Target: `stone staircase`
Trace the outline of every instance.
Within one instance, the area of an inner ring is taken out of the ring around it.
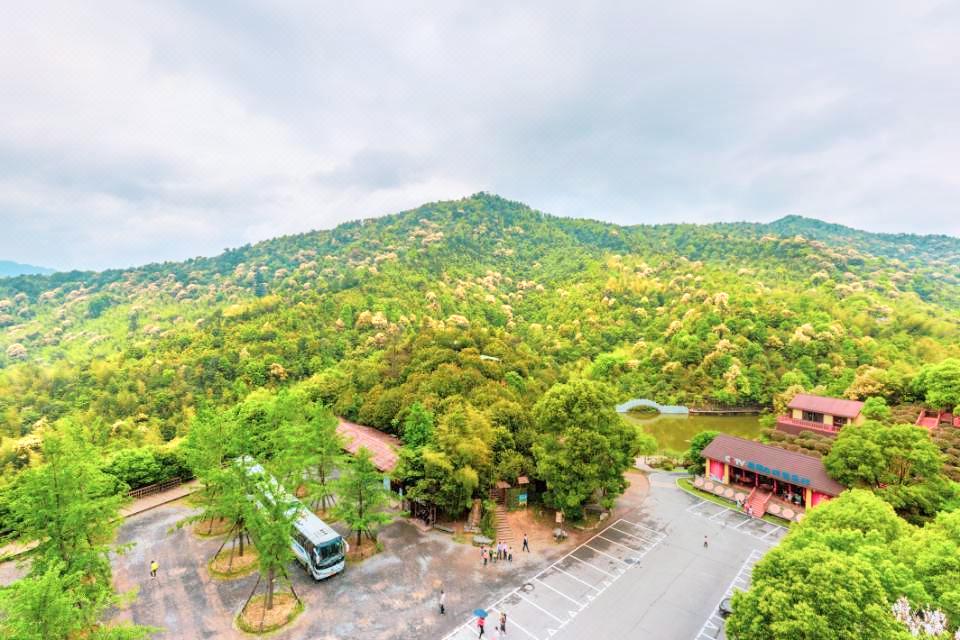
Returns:
[[[745,502],[745,509],[749,505],[751,514],[755,518],[761,518],[766,512],[767,506],[773,494],[768,491],[759,489],[755,487],[748,496]]]
[[[507,517],[508,513],[502,497],[498,491],[490,490],[490,498],[496,502],[495,515],[496,540],[508,543],[508,545],[514,543],[514,536]]]

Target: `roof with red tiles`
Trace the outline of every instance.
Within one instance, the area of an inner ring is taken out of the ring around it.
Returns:
[[[819,458],[798,453],[725,434],[719,434],[702,452],[703,457],[724,462],[738,468],[754,471],[763,475],[813,489],[824,494],[835,496],[845,489],[843,485],[831,478]]]
[[[818,413],[849,418],[854,418],[859,415],[864,403],[858,401],[804,394],[798,394],[788,405],[788,409],[798,409]]]
[[[389,473],[393,471],[398,461],[398,450],[401,442],[395,437],[371,427],[357,424],[341,419],[337,428],[338,433],[344,438],[344,448],[352,454],[356,454],[362,447],[371,451],[373,464],[382,472]]]

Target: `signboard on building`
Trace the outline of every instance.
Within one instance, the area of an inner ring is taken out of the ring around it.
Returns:
[[[738,458],[728,455],[723,457],[726,463],[740,468],[749,470],[759,474],[775,478],[786,482],[803,486],[808,486],[812,483],[809,478],[782,469],[770,468],[758,462]]]

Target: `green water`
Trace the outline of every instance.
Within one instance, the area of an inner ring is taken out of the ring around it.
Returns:
[[[705,430],[713,430],[744,438],[755,439],[762,430],[757,416],[742,416],[664,415],[659,414],[649,418],[642,417],[627,413],[622,415],[626,421],[638,424],[646,432],[654,436],[657,440],[660,451],[670,450],[676,452],[685,451],[689,446],[689,440],[698,433]]]

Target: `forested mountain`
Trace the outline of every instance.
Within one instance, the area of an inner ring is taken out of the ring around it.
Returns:
[[[199,404],[231,407],[259,387],[277,389],[305,381],[340,414],[393,431],[416,399],[441,415],[452,397],[486,411],[525,413],[552,383],[581,376],[609,382],[620,397],[650,396],[664,402],[766,404],[789,383],[851,398],[882,394],[894,403],[912,399],[914,374],[922,364],[960,355],[960,256],[955,238],[877,235],[792,216],[770,224],[654,225],[624,226],[554,217],[493,195],[479,194],[462,200],[429,204],[410,211],[246,246],[213,257],[120,270],[29,275],[0,280],[0,432],[8,441],[1,464],[20,464],[10,442],[70,415],[88,424],[107,449],[161,442],[183,434]]]

